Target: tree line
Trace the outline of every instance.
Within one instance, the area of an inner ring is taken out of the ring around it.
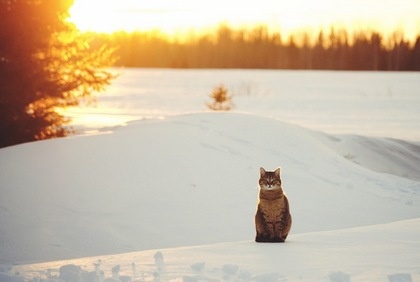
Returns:
[[[134,67],[179,68],[221,68],[278,69],[362,70],[415,71],[420,70],[420,34],[413,43],[404,38],[403,34],[396,32],[390,37],[386,39],[379,32],[373,31],[357,32],[350,34],[344,29],[336,30],[332,27],[329,32],[320,31],[315,37],[308,33],[293,35],[283,39],[280,32],[269,32],[267,27],[261,26],[250,29],[234,29],[226,25],[221,25],[213,31],[205,34],[192,36],[186,40],[172,40],[161,34],[154,32],[135,32],[131,33],[119,32],[112,34],[88,34],[87,36],[98,46],[106,45],[112,48],[116,48],[116,55],[120,58],[116,61],[115,66]]]

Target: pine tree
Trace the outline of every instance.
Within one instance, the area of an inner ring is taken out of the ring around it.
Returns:
[[[57,108],[61,108],[78,105],[82,98],[89,98],[92,91],[100,91],[114,76],[103,68],[113,63],[111,51],[104,48],[91,50],[88,43],[77,33],[75,27],[66,20],[69,8],[72,4],[73,0],[0,0],[0,147],[37,140],[65,136],[72,131],[64,125],[70,121],[57,112]]]
[[[232,109],[233,107],[232,97],[228,94],[228,90],[223,86],[225,85],[219,85],[211,92],[210,96],[213,100],[211,103],[207,103],[208,108],[215,111],[228,111]]]

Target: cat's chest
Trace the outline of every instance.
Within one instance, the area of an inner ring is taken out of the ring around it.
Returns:
[[[272,200],[260,199],[259,206],[259,207],[264,214],[265,216],[272,217],[276,217],[285,212],[286,211],[286,207],[284,197],[281,197],[283,198]]]

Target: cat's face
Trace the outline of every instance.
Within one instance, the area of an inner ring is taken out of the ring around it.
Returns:
[[[274,190],[281,189],[281,187],[280,168],[278,168],[274,171],[265,171],[265,169],[261,167],[260,170],[260,174],[259,185],[261,189],[266,190]]]

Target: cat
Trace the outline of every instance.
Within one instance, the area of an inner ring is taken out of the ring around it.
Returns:
[[[280,176],[280,168],[278,168],[274,171],[267,171],[262,167],[260,168],[259,191],[259,199],[255,216],[256,235],[255,242],[285,242],[286,239],[291,228],[292,220],[290,212],[288,199],[284,193],[282,188],[282,184]]]

